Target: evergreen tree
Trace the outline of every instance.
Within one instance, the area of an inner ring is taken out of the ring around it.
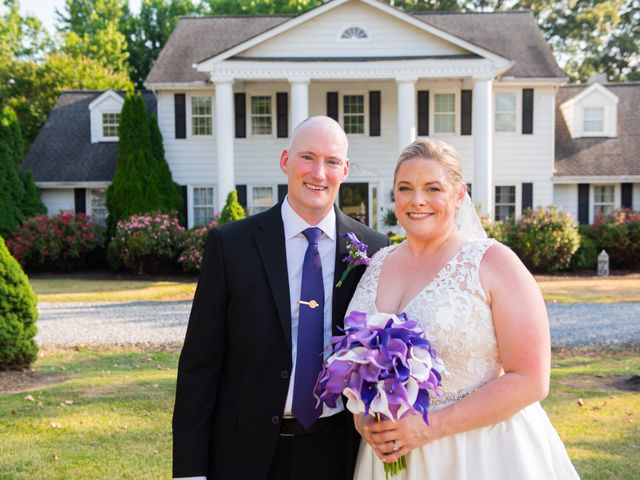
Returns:
[[[0,368],[26,368],[35,360],[38,349],[34,339],[36,334],[36,323],[38,316],[36,305],[36,297],[30,286],[27,278],[19,264],[12,256],[5,245],[4,241],[0,236]]]
[[[242,219],[246,216],[244,208],[239,204],[236,190],[232,190],[227,197],[225,206],[221,212],[220,216],[218,220],[218,225],[220,225]]]
[[[0,143],[0,236],[5,236],[14,231],[19,227],[24,219],[20,208],[24,195],[24,187],[18,175],[15,160],[11,154],[11,149],[4,143]]]
[[[0,143],[4,144],[9,149],[9,155],[13,157],[16,163],[16,167],[19,168],[22,163],[24,156],[24,144],[21,129],[15,112],[10,106],[4,106],[0,114]]]
[[[149,117],[149,127],[151,152],[154,163],[154,170],[156,171],[159,191],[164,201],[164,209],[169,212],[174,211],[182,218],[183,200],[180,187],[173,181],[171,171],[165,157],[162,135],[158,125],[156,116],[153,115]]]
[[[47,209],[41,199],[39,191],[33,179],[31,171],[26,171],[23,175],[24,196],[21,208],[25,220],[37,215],[47,215]]]

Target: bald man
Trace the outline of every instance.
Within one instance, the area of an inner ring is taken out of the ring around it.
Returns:
[[[388,243],[386,237],[349,218],[334,206],[341,185],[348,176],[347,138],[339,124],[327,117],[313,117],[301,123],[294,131],[290,146],[281,154],[280,167],[288,179],[288,196],[266,212],[214,229],[209,236],[180,361],[173,421],[173,478],[272,480],[346,480],[352,478],[359,440],[350,414],[339,404],[337,408],[322,407],[310,413],[303,402],[309,398],[318,372],[308,362],[319,354],[307,347],[310,333],[298,324],[309,325],[309,311],[323,325],[314,334],[326,346],[331,336],[339,333],[348,304],[364,269],[360,266],[350,274],[340,288],[334,287],[346,267],[341,259],[347,254],[345,240],[339,235],[353,231],[369,248],[369,257]],[[308,254],[321,268],[315,279],[325,298],[305,299],[302,284]]]

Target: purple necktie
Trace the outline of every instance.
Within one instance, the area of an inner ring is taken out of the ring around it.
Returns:
[[[298,327],[297,352],[292,412],[299,422],[307,429],[321,415],[321,406],[316,407],[316,400],[313,396],[313,390],[322,365],[324,318],[324,289],[321,260],[318,247],[318,243],[323,231],[314,227],[306,229],[302,232],[309,242],[305,255],[303,265]]]

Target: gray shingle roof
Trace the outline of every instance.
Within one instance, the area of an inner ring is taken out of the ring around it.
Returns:
[[[509,76],[528,78],[534,77],[551,78],[566,77],[558,66],[531,13],[524,11],[514,12],[480,13],[426,13],[414,14],[418,19],[513,61],[515,65],[505,74]],[[147,83],[174,83],[201,81],[208,81],[208,75],[194,70],[192,65],[217,55],[292,18],[292,16],[244,16],[240,17],[181,17],[146,80]]]
[[[111,181],[115,170],[117,150],[117,142],[109,142],[91,143],[89,104],[105,92],[103,91],[64,91],[61,95],[33,144],[30,148],[23,165],[23,170],[32,170],[35,182],[84,182]],[[144,92],[143,97],[148,111],[153,114],[156,110],[156,101],[152,92]],[[116,92],[123,97],[125,92]]]
[[[595,176],[640,175],[640,98],[640,82],[631,82],[627,83],[612,83],[603,85],[620,99],[618,105],[617,138],[572,138],[559,106],[566,101],[574,97],[590,86],[588,85],[573,85],[560,88],[557,95],[556,108],[556,137],[555,160],[556,176]]]

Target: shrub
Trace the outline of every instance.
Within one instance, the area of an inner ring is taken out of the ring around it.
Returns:
[[[640,213],[629,209],[620,209],[607,216],[598,216],[591,226],[590,234],[598,252],[604,249],[609,255],[611,268],[628,269],[640,269]]]
[[[529,209],[515,223],[503,222],[507,243],[515,252],[529,269],[540,272],[556,271],[568,268],[570,264],[571,258],[578,248],[580,243],[578,228],[573,219],[568,213],[560,211],[554,206],[533,210]]]
[[[488,216],[489,215],[480,216],[482,225],[489,238],[493,238],[503,243],[507,244],[506,233],[508,230],[510,225],[507,225],[501,221],[495,221]],[[507,222],[511,222],[508,219]]]
[[[393,208],[388,208],[390,209],[385,210],[385,212],[382,219],[383,224],[390,227],[394,227],[398,225],[397,219]]]
[[[193,228],[185,232],[182,248],[182,252],[178,260],[185,272],[194,273],[199,272],[203,258],[206,240],[210,231],[217,226],[217,221],[213,220],[208,226],[202,226]]]
[[[570,269],[574,271],[581,270],[597,270],[597,258],[599,251],[594,240],[593,230],[590,225],[579,225],[580,245],[578,249],[572,257],[570,265]]]
[[[150,215],[134,216],[117,223],[115,235],[109,246],[108,253],[108,261],[114,269],[126,268],[139,273],[159,273],[176,269],[178,256],[180,252],[185,230],[180,224],[177,217],[159,213]]]
[[[36,322],[38,315],[36,304],[36,297],[30,286],[27,278],[19,264],[11,255],[5,244],[4,240],[0,236],[0,368],[26,368],[35,360],[38,350],[34,339],[36,332]]]
[[[105,229],[95,223],[91,217],[84,214],[76,214],[70,210],[50,217],[42,216],[31,218],[16,232],[7,239],[7,245],[12,254],[24,268],[34,270],[60,270],[67,271],[90,265],[103,246],[105,237]]]
[[[218,220],[218,224],[221,225],[245,218],[246,215],[244,209],[238,201],[237,194],[236,190],[232,190],[228,195],[226,200],[226,204],[221,212]]]

